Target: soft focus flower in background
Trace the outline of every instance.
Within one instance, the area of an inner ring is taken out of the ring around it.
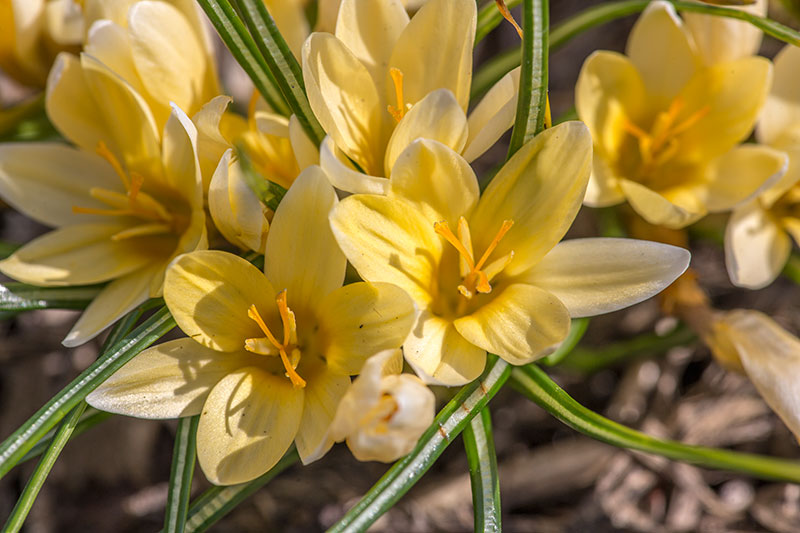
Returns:
[[[571,317],[588,316],[609,312],[648,298],[674,281],[688,266],[689,254],[684,249],[643,241],[612,239],[577,239],[559,244],[580,208],[591,166],[591,139],[584,124],[570,121],[545,131],[523,146],[502,168],[480,198],[476,176],[462,157],[437,141],[419,140],[412,142],[395,163],[387,196],[359,194],[343,199],[330,216],[334,233],[346,256],[365,280],[391,282],[407,290],[421,311],[404,347],[405,357],[425,382],[453,385],[466,383],[481,375],[488,350],[513,364],[526,364],[552,351],[567,335]]]
[[[143,352],[90,395],[88,402],[102,410],[149,418],[171,418],[200,414],[198,433],[198,460],[209,480],[218,484],[234,484],[254,479],[271,468],[295,441],[301,459],[307,463],[323,456],[334,442],[327,433],[337,405],[368,357],[382,350],[399,347],[413,323],[413,303],[399,288],[389,284],[359,282],[342,287],[346,261],[334,240],[328,224],[328,212],[337,203],[336,194],[319,167],[310,167],[295,181],[276,212],[267,241],[264,274],[240,257],[217,251],[197,252],[179,257],[167,273],[164,297],[171,312],[188,338],[167,342]]]

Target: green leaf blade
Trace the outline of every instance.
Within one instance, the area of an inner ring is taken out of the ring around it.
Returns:
[[[479,416],[474,417],[464,431],[463,436],[469,467],[473,499],[474,519],[474,531],[482,531],[488,533],[497,533],[502,532],[499,478],[497,461],[494,444],[490,413],[488,407],[484,407]]]
[[[165,515],[164,533],[183,533],[187,518],[193,474],[195,469],[196,453],[196,435],[200,415],[179,419],[175,440]]]

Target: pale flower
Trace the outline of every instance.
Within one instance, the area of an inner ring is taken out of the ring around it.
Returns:
[[[514,123],[518,71],[510,72],[492,88],[467,118],[472,70],[472,55],[476,24],[476,3],[471,0],[429,0],[410,20],[400,0],[342,0],[334,35],[314,32],[303,47],[303,75],[311,109],[328,135],[320,147],[320,163],[336,187],[344,191],[380,194],[387,192],[391,170],[399,154],[416,138],[423,137],[442,142],[471,161],[481,155]]]
[[[669,2],[657,1],[650,4],[633,28],[627,44],[626,55],[605,51],[594,52],[583,65],[576,88],[576,105],[579,117],[588,125],[594,139],[595,157],[591,179],[585,201],[589,206],[610,206],[626,201],[650,224],[672,228],[681,228],[698,220],[708,213],[726,211],[750,199],[780,178],[787,167],[785,154],[771,148],[757,145],[739,145],[750,133],[767,95],[771,78],[771,64],[766,58],[747,56],[706,65],[708,53],[701,54],[690,32]]]
[[[338,404],[350,385],[350,376],[358,373],[369,356],[383,350],[399,347],[412,325],[414,308],[405,292],[390,284],[361,282],[343,286],[346,262],[331,233],[327,214],[337,202],[336,193],[318,167],[309,167],[298,177],[276,210],[266,248],[264,274],[242,258],[219,250],[195,252],[178,257],[167,272],[164,296],[171,313],[188,338],[166,342],[140,354],[86,398],[90,404],[103,410],[146,418],[169,418],[200,415],[197,437],[198,461],[209,480],[216,484],[234,484],[252,480],[274,466],[294,442],[304,464],[319,458],[334,444],[327,433]]]
[[[763,34],[761,30],[749,22],[732,18],[691,12],[684,12],[682,16],[688,29],[691,33],[698,53],[705,65],[737,60],[754,55],[758,52]],[[755,0],[752,4],[739,6],[735,5],[726,5],[725,7],[740,10],[758,16],[767,16],[768,0]]]
[[[434,416],[435,396],[417,376],[401,373],[403,357],[400,350],[386,350],[369,358],[360,373],[340,402],[330,430],[330,437],[337,442],[345,440],[354,457],[360,461],[372,461],[391,462],[409,453],[427,428],[432,424]]]
[[[690,253],[680,248],[649,242],[624,239],[577,239],[559,243],[580,209],[591,166],[591,138],[584,124],[571,121],[546,130],[524,145],[503,167],[480,196],[476,176],[465,159],[441,143],[425,139],[415,140],[396,160],[387,195],[355,194],[344,199],[331,213],[332,229],[346,256],[365,280],[394,283],[407,291],[419,308],[416,324],[404,344],[405,358],[427,383],[462,384],[477,378],[484,368],[487,350],[516,365],[526,364],[552,351],[567,336],[571,317],[591,316],[623,308],[652,296],[674,281],[687,267]]]

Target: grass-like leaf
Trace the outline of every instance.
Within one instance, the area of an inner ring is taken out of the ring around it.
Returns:
[[[474,417],[464,431],[463,436],[469,467],[472,492],[474,516],[474,531],[482,531],[488,533],[498,533],[502,531],[501,518],[500,492],[498,470],[491,423],[491,416],[488,407],[484,407],[479,416]]]
[[[175,439],[168,493],[165,516],[164,533],[183,533],[187,518],[192,480],[195,467],[196,453],[196,433],[199,420],[199,416],[186,417],[179,420]]]
[[[248,186],[262,203],[274,211],[276,210],[280,202],[286,194],[287,190],[281,186],[269,180],[257,172],[243,145],[238,145],[236,153],[242,172],[245,181]]]
[[[786,460],[727,450],[684,444],[675,441],[659,439],[612,421],[582,406],[557,385],[544,371],[535,365],[515,368],[512,373],[513,383],[522,393],[552,415],[574,429],[590,437],[615,446],[655,454],[671,459],[709,468],[728,470],[761,478],[800,483],[800,461]]]
[[[15,313],[43,309],[84,309],[97,296],[104,286],[98,285],[75,287],[42,287],[16,282],[8,282],[0,286],[0,312]]]
[[[569,332],[567,336],[555,351],[541,360],[541,362],[548,366],[553,366],[559,364],[566,356],[570,354],[578,343],[582,338],[588,328],[589,322],[589,318],[572,319]]]

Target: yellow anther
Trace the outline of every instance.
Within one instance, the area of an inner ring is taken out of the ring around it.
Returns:
[[[392,79],[395,90],[397,106],[388,105],[387,108],[389,112],[397,122],[401,121],[407,111],[407,108],[404,102],[403,83],[403,75],[402,71],[394,67],[391,67],[389,73]]]
[[[291,362],[288,354],[291,350],[296,334],[296,324],[294,314],[287,305],[286,288],[277,295],[276,300],[283,325],[283,342],[279,342],[277,338],[274,336],[261,317],[255,305],[251,305],[248,311],[248,317],[255,321],[264,334],[266,338],[278,351],[288,377],[295,388],[302,388],[306,386],[306,381],[296,372],[295,367]],[[254,347],[258,345],[258,339],[247,339],[245,343],[245,348],[249,351],[255,351]]]
[[[507,21],[513,25],[521,39],[523,38],[523,31],[513,17],[508,8],[504,0],[495,0],[498,9],[501,14]]]

